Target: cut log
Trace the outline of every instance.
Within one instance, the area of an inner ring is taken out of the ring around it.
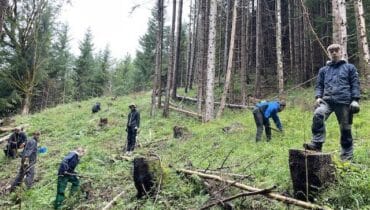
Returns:
[[[139,199],[146,195],[153,197],[159,189],[157,188],[161,185],[158,183],[162,182],[163,172],[159,158],[155,156],[150,156],[146,157],[135,157],[133,162],[134,168],[133,173],[134,183],[137,190],[137,195],[135,196]]]
[[[331,155],[324,153],[305,150],[300,150],[290,149],[289,152],[289,165],[290,169],[291,177],[293,184],[294,194],[296,198],[303,200],[308,200],[312,201],[317,194],[319,193],[320,189],[324,188],[335,180],[335,168],[332,162]],[[308,178],[308,182],[306,181]]]
[[[207,174],[198,172],[185,169],[179,169],[176,171],[183,173],[191,175],[197,175],[203,178],[216,180],[222,182],[229,184],[238,188],[253,192],[261,191],[261,189],[260,189],[242,184],[233,180],[224,179],[220,176],[212,175]],[[326,210],[331,208],[324,207],[311,203],[299,200],[293,198],[270,192],[262,195],[265,196],[265,197],[283,202],[285,203],[294,205],[299,206],[303,208],[310,209],[314,209],[318,210],[321,209]]]

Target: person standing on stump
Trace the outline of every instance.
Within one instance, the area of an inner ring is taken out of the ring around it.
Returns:
[[[321,151],[323,143],[325,142],[325,122],[333,111],[337,118],[340,128],[341,138],[340,136],[341,151],[340,158],[344,161],[353,159],[353,141],[351,129],[353,114],[358,113],[360,110],[359,102],[360,98],[360,86],[357,69],[354,65],[346,62],[343,58],[342,46],[338,44],[332,44],[327,48],[331,61],[327,62],[327,65],[323,67],[319,70],[315,91],[315,96],[316,100],[315,104],[315,108],[312,125],[312,138],[311,143],[307,143],[303,144],[303,147],[308,150]]]
[[[132,103],[132,104],[129,105],[129,107],[131,111],[128,116],[127,126],[126,128],[127,136],[126,153],[127,155],[131,155],[133,150],[134,150],[136,142],[136,137],[140,127],[140,113],[137,111],[136,106],[136,105]]]
[[[267,140],[268,141],[272,140],[271,139],[271,127],[270,123],[269,118],[272,118],[278,129],[282,133],[283,129],[281,122],[277,113],[283,111],[286,105],[286,103],[282,101],[281,102],[277,101],[273,101],[269,102],[263,101],[264,102],[257,103],[253,111],[254,118],[257,129],[256,136],[256,142],[260,141],[262,137],[263,129],[264,126],[266,134]]]
[[[65,197],[64,193],[67,186],[68,182],[71,182],[72,185],[70,191],[70,195],[71,195],[75,194],[78,190],[80,185],[79,179],[77,177],[77,173],[75,172],[75,168],[76,168],[79,162],[81,157],[85,154],[86,151],[83,148],[79,147],[75,151],[71,151],[67,156],[66,155],[60,165],[58,172],[57,193],[55,202],[54,207],[56,209],[61,209],[61,207]]]

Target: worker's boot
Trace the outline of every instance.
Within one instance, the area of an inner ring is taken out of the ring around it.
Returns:
[[[306,150],[310,150],[320,152],[322,151],[322,143],[320,142],[313,142],[311,143],[304,143],[303,146]]]

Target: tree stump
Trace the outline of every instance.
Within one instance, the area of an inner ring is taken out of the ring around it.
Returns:
[[[186,127],[178,126],[174,126],[173,128],[173,132],[174,138],[186,138],[190,136],[190,132],[189,131]]]
[[[137,190],[137,195],[135,196],[139,199],[146,195],[152,197],[153,197],[158,189],[159,183],[162,182],[163,174],[163,170],[161,166],[160,159],[154,156],[150,156],[148,157],[135,157],[133,161],[134,168],[133,173],[134,183]]]
[[[100,118],[99,122],[99,126],[102,127],[107,125],[108,123],[108,118]]]
[[[300,150],[290,149],[289,152],[289,164],[291,177],[293,184],[294,193],[295,197],[301,200],[308,200],[312,201],[314,199],[321,189],[325,188],[328,184],[333,182],[335,179],[335,168],[332,162],[331,155],[326,153],[304,150]],[[306,177],[308,177],[308,182],[306,181]]]

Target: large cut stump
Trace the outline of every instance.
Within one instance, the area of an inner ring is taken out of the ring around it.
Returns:
[[[335,180],[335,168],[332,162],[331,155],[326,153],[317,152],[304,150],[300,150],[290,149],[289,152],[289,162],[291,177],[293,184],[294,194],[296,198],[303,200],[308,200],[313,201],[314,197],[319,193],[320,189],[322,189]],[[308,177],[308,182],[307,184],[306,177]]]
[[[139,199],[146,195],[150,196],[152,197],[158,189],[163,178],[163,170],[161,166],[160,159],[155,156],[150,156],[146,157],[135,157],[133,161],[134,167],[133,173],[134,183],[137,190],[137,198]]]

